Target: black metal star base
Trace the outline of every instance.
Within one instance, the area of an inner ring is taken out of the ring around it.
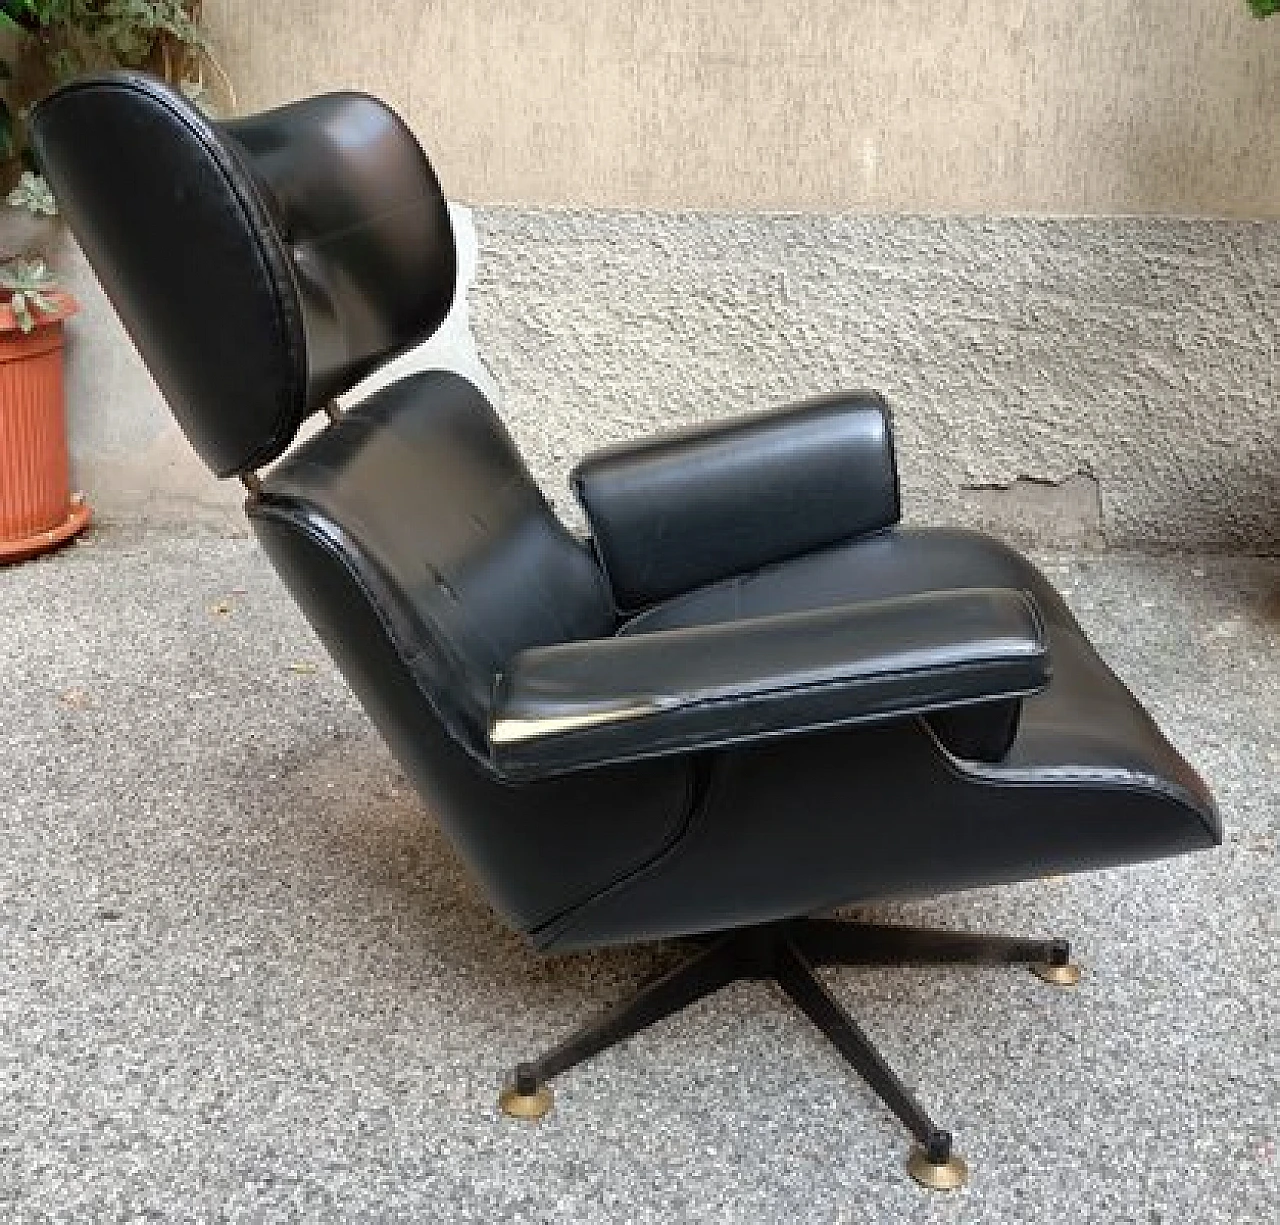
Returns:
[[[687,961],[651,982],[634,996],[535,1061],[520,1064],[499,1102],[505,1114],[527,1119],[541,1118],[551,1107],[550,1079],[733,982],[772,979],[831,1042],[914,1136],[918,1143],[907,1163],[915,1180],[930,1188],[947,1189],[963,1185],[968,1175],[964,1161],[952,1152],[952,1134],[936,1126],[855,1022],[814,973],[818,966],[933,965],[1025,965],[1055,985],[1073,985],[1080,978],[1065,940],[1029,940],[811,918],[738,931],[718,938]]]

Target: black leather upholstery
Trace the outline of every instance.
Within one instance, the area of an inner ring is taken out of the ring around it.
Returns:
[[[692,771],[685,760],[595,772],[536,786],[512,787],[499,778],[489,759],[487,734],[493,676],[506,660],[525,647],[608,633],[613,625],[605,588],[588,550],[559,524],[527,473],[501,424],[478,391],[456,375],[437,371],[396,382],[299,447],[264,478],[262,491],[246,503],[254,531],[345,676],[504,916],[518,928],[535,928],[662,852],[688,813]]]
[[[460,376],[440,371],[411,376],[382,390],[317,438],[308,441],[263,478],[262,492],[247,504],[251,522],[286,515],[332,537],[339,534],[377,576],[377,605],[400,651],[440,709],[451,737],[479,757],[487,757],[489,713],[494,677],[514,655],[527,648],[609,634],[615,625],[605,584],[586,547],[560,524],[525,468],[501,422],[478,390]]]
[[[388,107],[360,94],[332,94],[222,126],[210,123],[175,91],[141,74],[118,73],[73,84],[43,102],[33,117],[33,145],[71,226],[190,441],[216,474],[227,477],[271,462],[288,446],[305,418],[388,356],[434,330],[447,314],[453,295],[455,256],[447,208],[432,170],[413,136]]]
[[[1028,561],[994,540],[962,531],[901,529],[887,411],[875,396],[836,397],[591,458],[575,478],[595,532],[594,551],[558,523],[482,394],[456,375],[432,372],[397,381],[285,455],[246,503],[256,535],[352,687],[503,917],[544,947],[566,948],[766,923],[853,901],[940,891],[1147,859],[1213,845],[1222,834],[1208,791],[1087,642],[1060,597]],[[389,354],[437,328],[453,292],[453,244],[435,176],[409,132],[376,101],[340,94],[217,127],[175,94],[140,77],[117,75],[70,86],[34,112],[35,144],[72,226],[194,444],[222,475],[266,463],[289,445],[303,416]],[[501,723],[594,715],[645,702],[643,718],[491,738]]]
[[[961,761],[948,754],[921,719],[773,740],[753,748],[710,754],[698,804],[679,837],[664,855],[535,935],[544,947],[575,948],[704,930],[754,925],[847,904],[894,897],[911,897],[1130,863],[1208,848],[1220,841],[1220,827],[1199,786],[1192,790],[1147,772],[1079,768],[1063,754],[1045,758],[1031,770]],[[1024,701],[1024,720],[1037,699]]]
[[[351,387],[389,357],[434,331],[450,310],[456,277],[456,255],[447,206],[434,172],[413,135],[394,112],[375,99],[361,94],[339,93],[317,97],[221,125],[217,130],[251,175],[286,252],[300,304],[308,366],[307,407],[313,410]]]
[[[756,743],[769,737],[808,734],[847,724],[869,723],[978,704],[999,704],[1005,740],[986,749],[996,760],[1007,751],[1017,721],[1008,717],[1011,701],[1043,689],[1049,680],[1048,650],[1038,612],[1025,592],[973,590],[918,595],[606,639],[569,642],[521,651],[513,657],[498,681],[491,733],[495,763],[504,775],[531,777],[701,749]]]
[[[997,540],[964,530],[900,528],[787,562],[681,597],[627,622],[619,632],[628,635],[689,626],[729,623],[744,617],[774,616],[813,607],[897,598],[917,593],[965,590],[975,584],[1029,591],[1045,624],[1052,670],[1052,682],[1041,692],[1024,700],[1017,735],[999,766],[1000,771],[1026,770],[1017,777],[1030,780],[1040,770],[1046,783],[1070,777],[1168,789],[1203,818],[1209,837],[1220,834],[1213,802],[1204,784],[1161,734],[1139,703],[1097,655],[1058,593],[1029,561]]]
[[[620,609],[637,609],[683,591],[896,523],[899,517],[898,487],[888,408],[874,392],[830,397],[594,453],[577,466],[571,480],[590,522],[596,546]]]

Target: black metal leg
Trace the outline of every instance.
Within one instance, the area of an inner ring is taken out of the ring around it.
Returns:
[[[895,926],[872,925],[817,918],[795,926],[794,940],[809,961],[817,965],[847,965],[851,966],[968,964],[973,965],[1040,965],[1063,966],[1069,962],[1069,944],[1064,940],[1034,940]]]
[[[742,968],[741,935],[722,938],[701,953],[653,981],[631,999],[619,1005],[535,1061],[520,1063],[515,1070],[514,1093],[506,1094],[503,1107],[514,1106],[510,1113],[530,1114],[533,1106],[516,1100],[532,1098],[552,1078],[710,994],[738,978]],[[550,1106],[550,1096],[543,1094],[541,1114]]]
[[[816,977],[810,964],[792,942],[788,941],[779,948],[776,964],[777,981],[795,1004],[827,1037],[921,1144],[928,1147],[940,1137],[945,1137],[946,1152],[941,1159],[949,1158],[950,1136],[937,1128],[878,1052],[854,1020]]]

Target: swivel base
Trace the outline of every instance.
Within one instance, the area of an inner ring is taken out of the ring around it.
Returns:
[[[937,1190],[955,1189],[968,1181],[966,1162],[953,1153],[951,1133],[937,1128],[849,1014],[815,974],[815,967],[834,965],[1028,965],[1049,982],[1078,982],[1079,970],[1069,962],[1069,946],[1065,940],[1038,941],[882,926],[812,918],[739,931],[713,940],[703,950],[535,1061],[519,1064],[512,1085],[503,1091],[499,1104],[503,1112],[518,1119],[537,1120],[549,1111],[553,1100],[547,1081],[735,981],[770,978],[822,1032],[918,1141],[907,1163],[908,1172],[920,1185]]]

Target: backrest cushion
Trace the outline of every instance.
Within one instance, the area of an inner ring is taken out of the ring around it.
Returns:
[[[362,94],[331,94],[223,125],[214,124],[179,93],[142,74],[113,73],[73,83],[50,96],[32,114],[35,152],[84,251],[190,441],[218,476],[238,474],[272,461],[288,447],[303,420],[390,355],[432,334],[451,305],[456,271],[452,234],[437,178],[415,138],[387,106]]]
[[[252,523],[292,524],[301,550],[306,536],[324,536],[360,577],[396,650],[434,704],[451,737],[478,758],[488,758],[487,736],[494,680],[509,659],[523,648],[610,634],[616,625],[604,579],[587,547],[564,529],[528,472],[498,415],[471,383],[450,371],[428,371],[401,379],[371,396],[327,429],[297,446],[264,478],[261,492],[246,502]],[[298,592],[305,613],[320,627],[308,593]],[[281,537],[272,558],[280,565],[287,538]]]

